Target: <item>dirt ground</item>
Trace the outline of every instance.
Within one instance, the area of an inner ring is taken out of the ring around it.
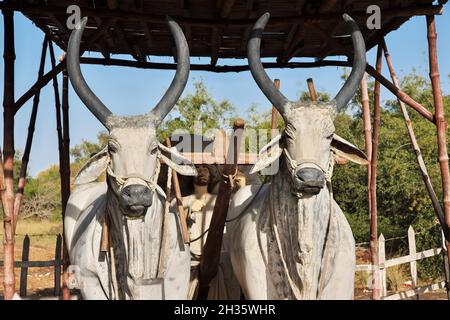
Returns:
[[[62,233],[62,222],[39,221],[23,220],[18,222],[17,231],[15,257],[16,261],[21,260],[23,238],[27,233],[30,238],[30,261],[41,261],[54,260],[55,254],[56,236]],[[54,269],[51,267],[47,268],[29,268],[28,275],[27,298],[36,299],[40,299],[54,297]],[[367,277],[360,273],[357,273],[355,279],[355,300],[367,300],[371,298],[371,291],[367,289]],[[444,288],[441,290],[424,294],[419,297],[420,300],[447,300],[447,294]],[[357,264],[369,264],[370,258],[368,250],[357,249]],[[20,269],[16,268],[16,280],[17,292],[19,289]],[[2,299],[3,293],[3,285],[0,285],[0,299]],[[0,280],[3,276],[3,268],[0,268]],[[402,286],[399,290],[407,290],[408,286]],[[3,255],[2,246],[0,246],[1,258]],[[2,229],[0,235],[2,237]]]
[[[55,259],[55,252],[56,238],[58,234],[62,233],[62,226],[61,222],[40,221],[22,220],[18,222],[15,252],[15,260],[20,262],[22,255],[22,245],[25,235],[28,234],[30,239],[29,261],[46,261]],[[29,268],[27,282],[27,297],[34,299],[44,297],[53,296],[54,288],[54,269],[51,267],[43,268]],[[20,269],[16,267],[15,272],[17,291],[19,290]],[[0,279],[3,279],[3,268],[0,268]],[[3,296],[3,285],[0,285],[0,296]],[[1,257],[3,257],[3,248],[0,246]],[[2,230],[0,234],[3,238]]]

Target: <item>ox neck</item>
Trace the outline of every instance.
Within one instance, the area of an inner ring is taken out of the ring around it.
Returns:
[[[138,298],[137,287],[149,284],[158,278],[158,271],[161,245],[162,219],[163,215],[158,213],[162,212],[162,204],[157,194],[154,194],[152,206],[147,209],[147,213],[143,218],[134,220],[129,220],[124,217],[123,212],[119,205],[119,201],[112,191],[108,189],[106,204],[106,211],[109,216],[111,245],[115,256],[115,266],[119,299],[133,298]]]
[[[328,184],[318,194],[299,198],[292,193],[291,180],[286,178],[291,175],[283,165],[279,173],[274,176],[266,206],[269,210],[274,247],[272,252],[279,252],[278,257],[283,263],[286,275],[285,285],[278,288],[280,295],[300,299],[316,299],[320,290],[320,276],[326,241],[330,228],[329,224],[332,210],[332,196]]]

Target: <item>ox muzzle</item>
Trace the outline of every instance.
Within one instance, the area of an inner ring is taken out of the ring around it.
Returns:
[[[145,215],[147,208],[152,205],[153,192],[147,186],[139,184],[130,184],[125,187],[120,191],[119,196],[119,203],[123,210],[124,215],[130,218],[139,218]]]
[[[292,158],[286,148],[284,150],[286,167],[290,173],[293,186],[293,194],[299,197],[306,195],[317,195],[325,187],[329,168],[323,168],[313,160],[307,160],[297,161]]]

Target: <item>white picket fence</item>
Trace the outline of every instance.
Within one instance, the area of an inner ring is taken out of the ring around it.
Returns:
[[[372,264],[360,265],[356,265],[356,272],[371,272],[379,270],[373,274],[378,274],[382,301],[383,300],[398,300],[418,296],[425,293],[434,291],[445,288],[445,281],[443,281],[420,287],[418,287],[417,265],[417,261],[447,252],[441,252],[446,247],[430,249],[420,252],[416,252],[416,244],[415,233],[411,225],[408,230],[408,235],[409,255],[386,260],[385,249],[385,239],[383,234],[380,235],[378,243],[379,266],[373,266]],[[387,268],[408,263],[410,264],[411,282],[411,290],[403,291],[390,295],[387,294]],[[447,264],[445,272],[448,273],[448,267]]]

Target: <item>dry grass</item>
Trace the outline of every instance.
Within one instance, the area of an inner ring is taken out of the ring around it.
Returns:
[[[53,222],[46,220],[29,220],[19,220],[17,227],[17,231],[15,253],[15,260],[20,262],[22,254],[22,245],[25,235],[28,234],[30,238],[30,242],[29,261],[42,261],[53,260],[55,256],[55,252],[56,236],[62,232],[62,222]],[[53,268],[30,268],[28,271],[28,288],[27,292],[28,296],[32,296],[36,297],[44,295],[48,295],[53,292],[54,284],[54,272]],[[16,268],[15,271],[17,291],[19,290],[20,269]],[[3,268],[0,268],[0,279],[3,279]],[[0,296],[3,296],[3,285],[0,285]],[[0,250],[1,258],[3,255],[3,249],[0,245]],[[0,228],[0,236],[3,237],[3,228]]]

